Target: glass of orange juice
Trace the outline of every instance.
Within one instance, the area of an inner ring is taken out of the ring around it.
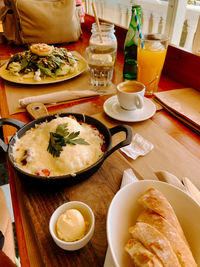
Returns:
[[[137,74],[137,80],[142,83],[146,86],[145,95],[153,95],[157,90],[160,77],[164,63],[166,55],[168,43],[168,37],[161,34],[146,34],[138,41],[137,60],[138,67]]]

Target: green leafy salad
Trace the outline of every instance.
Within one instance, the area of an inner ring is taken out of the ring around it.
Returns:
[[[47,77],[51,77],[53,78],[59,76],[63,76],[74,72],[77,68],[77,63],[78,59],[77,59],[69,52],[68,52],[66,48],[60,48],[46,45],[45,49],[49,51],[43,51],[38,49],[39,45],[38,47],[34,47],[19,53],[14,54],[9,61],[6,68],[12,74],[17,76],[21,76],[24,78],[32,78],[37,81],[39,81],[43,78]]]

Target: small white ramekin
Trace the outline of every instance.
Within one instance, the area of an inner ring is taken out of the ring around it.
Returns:
[[[95,226],[95,217],[93,212],[91,208],[86,204],[82,202],[78,201],[70,201],[60,206],[55,210],[50,219],[49,224],[49,230],[52,237],[56,244],[62,249],[72,251],[77,250],[83,247],[89,242],[93,235]],[[62,240],[57,237],[56,232],[56,224],[58,217],[68,209],[73,209],[71,208],[79,210],[83,216],[86,222],[90,223],[89,224],[88,230],[86,234],[82,239],[72,242],[67,242]]]

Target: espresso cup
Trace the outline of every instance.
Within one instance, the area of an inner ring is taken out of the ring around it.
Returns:
[[[145,85],[139,82],[135,81],[131,80],[133,81],[126,81],[121,83],[117,85],[117,95],[119,103],[121,107],[122,108],[126,110],[133,110],[140,109],[143,107],[144,103]]]

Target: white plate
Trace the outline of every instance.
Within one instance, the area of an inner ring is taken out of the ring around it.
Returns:
[[[174,186],[164,182],[152,180],[143,180],[126,185],[120,190],[117,193],[112,200],[108,211],[107,222],[107,232],[108,242],[115,267],[122,267],[131,266],[131,261],[129,255],[125,252],[124,247],[130,238],[130,235],[128,231],[129,227],[134,225],[138,216],[143,209],[141,205],[137,202],[139,196],[146,190],[151,187],[153,187],[161,191],[171,204],[181,225],[192,252],[196,260],[198,266],[200,266],[200,240],[199,236],[200,230],[200,206],[188,195],[183,191]]]
[[[156,107],[154,103],[150,100],[149,99],[144,97],[144,105],[142,109],[132,110],[134,111],[128,111],[121,108],[118,101],[117,96],[118,95],[115,95],[105,101],[103,107],[106,114],[111,117],[117,120],[128,122],[137,122],[142,121],[148,119],[153,116],[156,111]]]
[[[1,78],[10,82],[12,82],[20,84],[35,85],[48,84],[60,82],[68,80],[73,78],[79,75],[87,69],[87,62],[79,53],[75,51],[71,51],[72,55],[76,58],[78,59],[77,66],[77,70],[72,73],[66,75],[55,77],[46,77],[42,79],[40,80],[42,81],[37,81],[32,78],[23,78],[23,76],[18,76],[12,75],[7,69],[6,71],[7,63],[3,65],[0,69],[0,74]]]

